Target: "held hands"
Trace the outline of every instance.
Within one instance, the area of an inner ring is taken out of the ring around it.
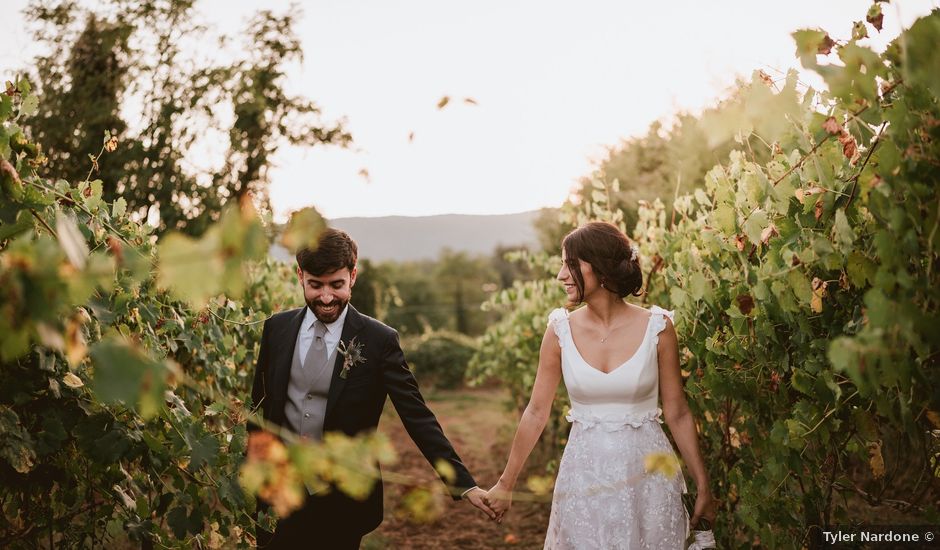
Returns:
[[[512,488],[505,486],[502,482],[498,482],[484,495],[484,500],[494,512],[497,523],[501,523],[504,515],[509,509],[512,503]]]
[[[495,511],[491,509],[491,508],[485,501],[486,492],[478,487],[475,487],[467,492],[463,497],[463,498],[467,500],[474,506],[482,511],[491,519],[496,520],[497,518]]]

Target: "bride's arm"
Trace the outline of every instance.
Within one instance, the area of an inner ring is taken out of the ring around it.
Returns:
[[[699,518],[703,516],[712,521],[714,520],[713,500],[709,485],[708,476],[700,450],[694,419],[688,406],[683,386],[678,358],[678,342],[674,326],[667,317],[666,328],[659,334],[658,357],[660,380],[660,393],[665,420],[686,465],[695,481],[697,489],[697,498],[694,512],[691,518],[691,526],[695,526]]]
[[[550,325],[544,334],[540,350],[538,368],[530,401],[524,411],[515,434],[507,463],[497,483],[488,493],[487,498],[492,510],[496,512],[499,522],[511,504],[511,493],[524,464],[540,436],[547,422],[553,401],[561,375],[561,355],[558,337]]]

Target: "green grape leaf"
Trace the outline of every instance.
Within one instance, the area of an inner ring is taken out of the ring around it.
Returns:
[[[302,248],[316,249],[320,235],[326,227],[326,222],[315,208],[310,207],[294,212],[291,216],[286,229],[280,238],[280,242],[291,254],[295,254]]]
[[[56,232],[58,236],[59,243],[70,263],[78,269],[84,269],[89,254],[89,250],[85,239],[78,227],[74,214],[60,210],[56,211]]]
[[[761,243],[762,233],[769,225],[769,220],[766,213],[762,210],[757,210],[751,214],[745,222],[743,229],[750,242],[755,245],[759,245]]]
[[[0,441],[0,459],[4,460],[18,472],[24,474],[32,470],[36,461],[36,455],[32,438],[26,429],[20,424],[20,420],[16,413],[10,408],[5,406],[0,406],[0,434],[4,434]]]
[[[97,396],[106,403],[123,403],[127,406],[136,409],[145,418],[155,415],[163,399],[163,393],[167,371],[163,364],[152,359],[141,349],[117,338],[110,338],[95,344],[91,349],[90,353],[94,367],[94,374],[90,384]]]

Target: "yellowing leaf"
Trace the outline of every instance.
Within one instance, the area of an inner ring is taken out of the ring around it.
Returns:
[[[444,481],[449,484],[453,484],[456,479],[456,472],[452,464],[443,459],[438,459],[435,464],[435,469]]]
[[[554,484],[554,478],[551,476],[544,476],[532,475],[526,481],[526,486],[531,492],[537,495],[544,495],[548,494],[552,491]]]
[[[411,520],[421,523],[426,523],[434,520],[441,516],[444,510],[441,496],[424,488],[418,487],[405,494],[402,500],[403,509]]]
[[[310,207],[294,212],[291,216],[285,231],[281,236],[280,243],[287,248],[293,255],[302,248],[316,249],[320,235],[326,227],[326,223],[322,217],[315,208]]]
[[[656,452],[645,455],[644,459],[644,466],[646,473],[651,474],[658,473],[663,475],[668,478],[676,476],[680,469],[680,465],[678,460],[674,453],[668,452]]]
[[[869,464],[873,475],[877,480],[883,477],[885,473],[885,465],[882,453],[882,446],[880,441],[875,442],[868,443],[868,450],[870,457]]]
[[[814,312],[821,313],[823,308],[823,304],[822,300],[825,296],[828,283],[818,278],[814,277],[812,284],[812,288],[811,307]]]

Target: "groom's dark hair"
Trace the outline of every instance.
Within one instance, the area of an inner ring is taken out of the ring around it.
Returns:
[[[314,276],[318,276],[334,272],[343,268],[354,269],[357,262],[358,249],[354,240],[344,231],[333,228],[328,228],[321,233],[318,239],[318,243],[316,249],[304,248],[300,249],[296,255],[297,264],[304,271]]]

